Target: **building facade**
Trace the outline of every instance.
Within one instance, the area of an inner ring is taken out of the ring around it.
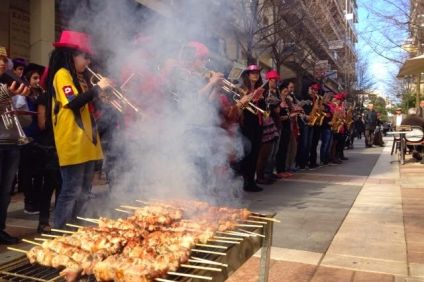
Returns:
[[[269,0],[235,0],[233,1],[207,1],[211,9],[220,14],[225,14],[221,24],[213,26],[204,25],[204,32],[199,35],[211,50],[217,69],[235,63],[241,66],[254,62],[259,64],[266,69],[278,68],[283,78],[296,78],[300,86],[306,85],[308,81],[321,80],[331,91],[349,90],[355,80],[355,64],[356,60],[355,45],[357,38],[355,27],[357,16],[356,0],[289,0],[285,1]],[[91,0],[2,0],[0,4],[0,46],[5,46],[11,57],[22,57],[39,64],[47,65],[49,53],[52,49],[51,43],[56,40],[62,29],[66,27],[75,7],[81,3],[89,3]],[[171,0],[126,0],[124,1],[137,3],[137,12],[133,15],[138,18],[144,13],[155,14],[163,19],[172,18],[184,19],[178,12],[179,1]],[[198,5],[199,1],[186,0]]]

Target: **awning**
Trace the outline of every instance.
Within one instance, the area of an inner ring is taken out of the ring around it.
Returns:
[[[424,72],[424,55],[421,55],[407,60],[406,61],[401,68],[397,77],[400,78],[404,76],[411,75],[417,75]]]

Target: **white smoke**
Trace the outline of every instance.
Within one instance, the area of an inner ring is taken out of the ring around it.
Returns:
[[[236,129],[230,134],[220,126],[221,121],[217,104],[208,97],[197,93],[196,85],[205,83],[201,77],[189,76],[173,83],[173,87],[178,90],[178,104],[174,101],[170,92],[163,88],[165,95],[157,93],[141,93],[136,85],[150,83],[151,77],[161,80],[172,79],[163,76],[167,62],[177,59],[182,46],[190,40],[196,40],[208,44],[207,40],[214,36],[215,29],[223,26],[228,19],[226,11],[221,10],[220,1],[164,1],[178,4],[172,8],[174,16],[164,17],[146,9],[141,9],[135,1],[93,0],[78,6],[69,23],[70,29],[86,32],[92,35],[96,53],[102,56],[101,66],[105,68],[104,72],[122,83],[129,74],[136,73],[133,79],[125,88],[127,97],[136,103],[145,114],[144,118],[133,119],[122,132],[114,134],[114,150],[119,149],[119,163],[116,164],[119,172],[112,193],[117,203],[130,202],[136,199],[160,198],[165,199],[184,197],[197,198],[217,203],[238,204],[241,193],[242,182],[240,177],[235,177],[227,162],[229,154],[234,153],[240,160],[242,149],[242,136]],[[138,43],[134,43],[134,37],[142,35]],[[149,71],[151,76],[145,76],[147,68]],[[129,73],[124,75],[129,68]]]

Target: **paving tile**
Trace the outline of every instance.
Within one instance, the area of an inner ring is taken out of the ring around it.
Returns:
[[[314,274],[316,267],[312,265],[300,263],[282,261],[278,261],[271,267],[269,277],[269,282],[294,282],[292,281],[301,282],[305,282],[310,281]]]
[[[350,282],[353,276],[354,272],[351,270],[343,269],[339,269],[321,266],[320,266],[315,273],[311,281],[312,282],[342,282],[347,281],[345,282]]]
[[[257,282],[259,277],[259,266],[260,260],[257,258],[252,258],[247,261],[238,269],[232,274],[230,276],[226,281],[229,282],[241,282],[239,281],[248,282]]]
[[[411,276],[417,277],[421,277],[423,282],[424,280],[424,263],[410,263],[409,268],[410,268],[410,272]]]
[[[376,273],[366,272],[355,272],[354,274],[353,281],[351,282],[369,282],[373,281],[384,282],[393,282],[394,280],[394,275]]]
[[[424,251],[422,248],[421,251],[417,251],[417,249],[412,246],[410,248],[408,244],[408,262],[411,263],[417,263],[424,264]]]
[[[321,253],[312,252],[299,250],[290,249],[277,247],[272,247],[271,252],[271,259],[278,261],[282,261],[295,262],[313,265],[318,265],[319,262],[323,254]],[[261,253],[261,249],[253,256],[260,257]]]
[[[406,260],[406,254],[404,260],[400,261],[389,260],[385,259],[378,259],[367,257],[360,257],[356,256],[342,255],[334,253],[327,253],[322,262],[321,265],[329,267],[342,268],[350,269],[358,271],[372,272],[376,272],[389,274],[400,275],[408,275],[408,266]]]

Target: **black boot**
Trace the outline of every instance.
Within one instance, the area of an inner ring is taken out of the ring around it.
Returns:
[[[19,239],[15,237],[13,237],[4,231],[0,231],[0,244],[6,244],[4,245],[13,244],[17,244],[19,241]]]

